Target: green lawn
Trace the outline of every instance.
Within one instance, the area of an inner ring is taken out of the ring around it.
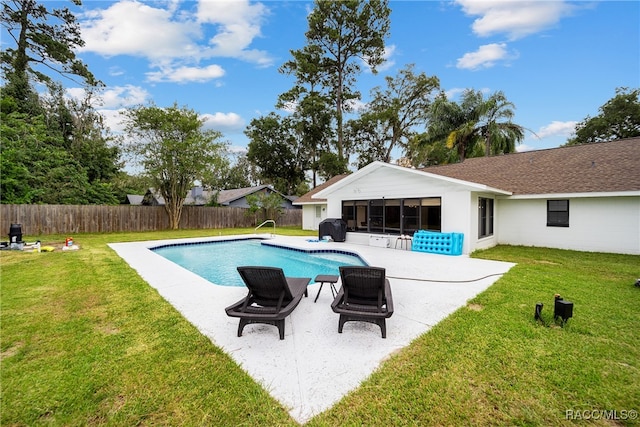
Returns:
[[[496,247],[473,256],[519,263],[493,286],[385,362],[367,381],[329,410],[311,420],[307,425],[532,425],[640,425],[634,417],[640,406],[640,289],[632,285],[640,275],[640,257],[518,247]],[[254,229],[232,230],[225,229],[144,233],[73,235],[81,250],[47,253],[1,251],[1,370],[1,425],[188,425],[271,426],[296,425],[287,412],[228,357],[201,334],[106,245],[111,242],[249,233]],[[562,328],[552,320],[555,292],[574,302],[574,317]],[[535,302],[544,302],[545,326],[533,320]],[[61,244],[65,236],[40,237],[43,242]],[[278,233],[309,235],[299,230],[278,228]]]

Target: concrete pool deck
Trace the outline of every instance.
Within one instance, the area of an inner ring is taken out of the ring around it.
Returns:
[[[333,298],[329,285],[325,284],[317,302],[313,303],[320,284],[309,285],[309,298],[304,298],[285,323],[285,339],[279,341],[277,327],[266,325],[246,325],[242,337],[237,337],[238,319],[227,317],[224,308],[246,296],[246,288],[215,285],[156,254],[148,249],[165,244],[225,240],[236,238],[264,237],[264,235],[232,236],[109,244],[111,248],[133,268],[190,322],[228,354],[253,378],[287,409],[296,421],[303,423],[334,405],[346,394],[357,387],[388,357],[404,347],[487,288],[515,264],[475,259],[464,256],[448,256],[344,243],[308,242],[309,237],[276,236],[270,241],[300,249],[334,249],[356,253],[370,265],[384,267],[392,289],[395,312],[387,322],[387,338],[382,340],[379,326],[360,322],[346,322],[342,335],[338,333],[338,316],[329,308]]]

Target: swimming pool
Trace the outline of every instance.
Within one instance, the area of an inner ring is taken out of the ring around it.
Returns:
[[[306,251],[275,246],[263,243],[262,239],[242,239],[190,244],[174,244],[151,248],[154,252],[213,283],[228,286],[245,286],[237,271],[236,267],[245,265],[278,267],[282,268],[286,276],[295,277],[309,277],[313,280],[319,274],[339,275],[339,265],[367,265],[359,256],[342,251],[320,249],[312,251]]]

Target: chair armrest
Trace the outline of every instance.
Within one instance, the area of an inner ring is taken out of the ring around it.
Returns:
[[[389,314],[392,314],[394,310],[393,304],[393,300],[391,290],[390,283],[388,279],[385,279],[385,292],[386,298],[387,310]]]
[[[344,297],[344,289],[341,287],[336,296],[331,304],[331,308],[335,311],[335,309],[342,301]]]

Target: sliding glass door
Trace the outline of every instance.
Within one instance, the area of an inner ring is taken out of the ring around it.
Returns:
[[[349,200],[342,202],[342,218],[347,224],[348,230],[354,232],[384,233],[393,234],[412,234],[419,229],[437,231],[441,231],[441,198],[437,197],[424,197],[426,198],[396,199]]]

